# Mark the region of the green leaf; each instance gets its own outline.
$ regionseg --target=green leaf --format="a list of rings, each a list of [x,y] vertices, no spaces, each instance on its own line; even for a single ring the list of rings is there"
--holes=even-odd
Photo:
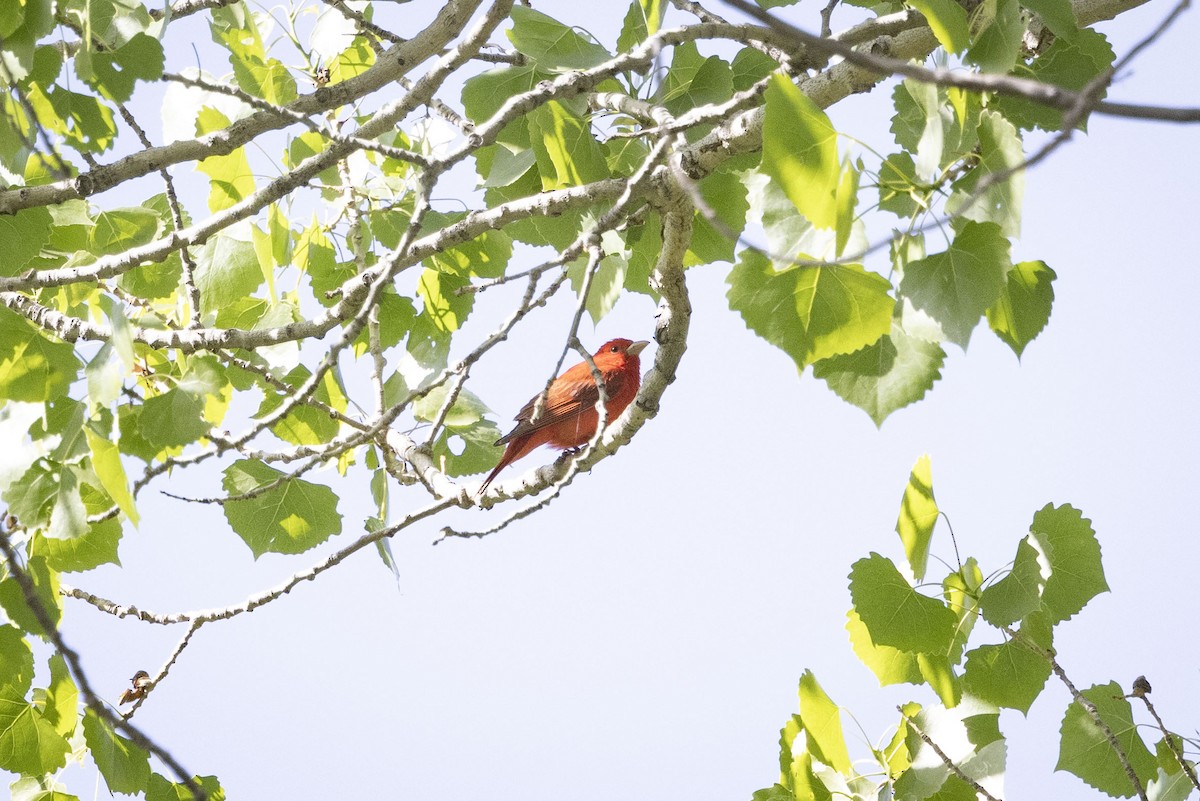
[[[194,801],[195,796],[184,783],[173,783],[164,777],[156,773],[152,773],[149,782],[145,797],[146,801]],[[209,776],[205,777],[193,776],[193,780],[198,784],[208,801],[225,801],[227,795],[215,776]]]
[[[45,557],[47,564],[54,570],[61,572],[76,572],[90,570],[103,564],[120,564],[118,557],[118,547],[122,534],[121,523],[115,518],[111,518],[89,526],[89,531],[81,536],[68,540],[51,540],[39,535],[35,541],[35,551]],[[100,512],[108,508],[108,499],[96,490],[92,493],[100,502],[95,510],[88,501],[86,491],[84,503],[90,514]],[[85,484],[84,491],[91,489]]]
[[[36,207],[22,210],[13,215],[0,216],[0,252],[4,253],[5,257],[0,264],[0,276],[17,276],[25,270],[28,263],[39,254],[51,235],[52,220],[49,211],[43,207]]]
[[[1042,261],[1031,261],[1013,265],[1006,275],[1005,285],[998,299],[986,312],[990,327],[1020,358],[1024,349],[1045,327],[1049,320],[1054,299],[1053,281],[1057,278],[1056,273]]]
[[[27,632],[45,638],[44,631],[37,619],[17,578],[4,566],[0,581],[0,606],[11,621]],[[50,569],[43,557],[30,557],[24,568],[25,575],[32,580],[35,597],[44,613],[48,615],[52,624],[57,626],[61,620],[62,608],[59,593],[59,578],[57,573]]]
[[[504,231],[488,231],[468,241],[440,251],[430,256],[426,262],[428,266],[443,272],[465,277],[471,276],[491,278],[501,277],[512,255],[512,241]],[[446,214],[431,211],[426,214],[425,230],[430,232],[447,228],[465,218],[466,213]]]
[[[1036,513],[1030,528],[1031,536],[1050,564],[1050,570],[1041,599],[1052,623],[1067,620],[1082,609],[1093,597],[1109,589],[1102,568],[1100,547],[1089,520],[1083,517],[1080,511],[1069,505],[1055,506],[1049,504]]]
[[[465,82],[462,94],[462,103],[467,116],[474,122],[482,122],[492,117],[511,96],[531,91],[540,81],[554,77],[551,73],[539,69],[534,65],[529,64],[522,66],[507,66],[495,68],[473,76]],[[511,142],[512,124],[504,129],[511,135],[507,138],[502,134],[499,141]],[[522,142],[517,141],[512,144],[528,146],[528,141]]]
[[[0,694],[9,697],[23,697],[30,689],[34,673],[34,664],[32,650],[24,638],[24,632],[12,624],[0,625]]]
[[[146,790],[150,780],[149,754],[134,742],[120,735],[102,718],[89,708],[85,713],[83,721],[84,736],[93,758],[111,793],[133,794]]]
[[[442,464],[447,475],[455,477],[479,473],[493,468],[498,461],[503,449],[494,444],[502,433],[494,422],[481,420],[469,424],[456,426],[447,425],[433,444],[432,451],[435,458]]]
[[[20,477],[10,483],[3,493],[3,499],[9,506],[8,512],[17,517],[26,528],[36,528],[48,524],[50,512],[59,486],[58,475],[62,466],[43,458],[34,461]]]
[[[594,323],[598,325],[613,307],[620,296],[624,283],[627,261],[621,253],[614,253],[604,256],[598,263],[589,291],[585,306]],[[572,287],[578,295],[582,290],[588,260],[581,258],[575,260],[567,266],[567,271]]]
[[[513,27],[506,33],[515,48],[543,69],[587,69],[598,65],[612,58],[605,48],[587,39],[551,17],[521,5],[515,5],[511,13]]]
[[[906,162],[903,154],[893,155],[886,160],[880,175],[880,181],[895,184],[905,179],[922,196],[927,196],[934,183],[940,182],[947,168],[972,154],[978,141],[978,125],[981,103],[979,95],[950,88],[942,88],[909,79],[895,86],[893,101],[896,110],[891,127],[897,143],[909,153],[916,153],[915,165],[910,156]]]
[[[1011,639],[1000,645],[983,645],[967,653],[963,681],[965,690],[972,695],[995,705],[1019,710],[1025,715],[1035,699],[1040,695],[1051,672],[1050,662],[1018,641]],[[1052,635],[1050,627],[1044,622],[1032,622],[1022,626],[1020,633],[1048,651],[1052,649]]]
[[[1006,274],[1011,267],[1009,256],[1010,244],[996,224],[966,222],[947,251],[911,262],[906,266],[899,290],[917,308],[929,315],[939,326],[944,337],[966,349],[972,331],[986,310],[1000,296]]]
[[[857,201],[861,166],[861,159],[857,167],[847,159],[843,169],[836,196],[837,209],[836,222],[836,244],[835,255],[841,257],[850,238],[855,220],[855,209]]]
[[[19,81],[27,77],[33,67],[36,45],[40,39],[53,31],[55,27],[54,9],[51,0],[27,0],[22,6],[23,16],[16,28],[3,37],[3,45],[0,49],[0,62],[8,79],[12,81]],[[16,21],[10,18],[9,24],[10,28]]]
[[[785,76],[774,75],[765,93],[765,114],[763,129],[762,169],[780,185],[799,211],[817,228],[833,228],[836,224],[836,196],[840,175],[840,166],[837,149],[837,133],[824,112]]]
[[[85,426],[85,432],[92,457],[92,466],[104,489],[135,526],[139,523],[139,516],[120,457],[117,444],[96,432],[91,426]]]
[[[1194,786],[1187,774],[1182,771],[1171,774],[1159,768],[1157,775],[1146,787],[1148,801],[1186,801],[1190,796]]]
[[[201,294],[202,312],[206,314],[218,311],[251,294],[263,283],[263,274],[257,260],[253,243],[223,233],[211,238],[199,249],[195,279]]]
[[[1038,552],[1028,535],[1020,541],[1012,569],[1006,576],[985,588],[980,596],[981,613],[986,621],[997,627],[1012,625],[1040,607],[1045,578],[1042,574],[1038,559]]]
[[[54,653],[49,660],[51,680],[45,696],[44,716],[54,727],[57,732],[64,737],[72,738],[78,724],[79,692],[68,671],[65,660],[60,653]]]
[[[779,185],[761,170],[748,170],[740,175],[746,187],[749,210],[746,220],[761,223],[766,237],[768,251],[780,257],[808,260],[811,256],[831,260],[836,259],[837,232],[833,229],[818,229],[804,217],[796,213],[795,207]],[[861,222],[855,224],[852,239],[856,249],[865,249],[867,245]],[[739,223],[737,230],[745,226]]]
[[[80,364],[70,344],[52,341],[14,312],[0,307],[0,399],[37,402],[46,401],[64,393],[77,376]]]
[[[1038,15],[1046,27],[1059,38],[1055,41],[1072,40],[1079,32],[1078,23],[1070,0],[1021,0],[1021,5]]]
[[[423,301],[424,311],[421,319],[442,335],[453,333],[461,326],[472,309],[474,298],[472,293],[457,295],[456,290],[468,285],[468,280],[436,271],[426,269],[422,271],[417,290]]]
[[[806,670],[802,675],[799,685],[800,715],[805,730],[808,734],[808,748],[816,758],[843,774],[849,774],[852,768],[840,720],[840,709],[829,697],[821,687],[811,671]]]
[[[260,32],[255,20],[244,4],[233,4],[214,9],[211,16],[211,34],[214,42],[225,47],[230,52],[230,60],[239,88],[274,105],[285,105],[297,98],[297,91],[294,79],[280,61],[266,56]]]
[[[198,161],[196,169],[210,177],[210,189],[208,203],[210,211],[217,212],[230,208],[253,193],[256,187],[255,178],[244,148],[237,148],[226,154],[213,155]],[[226,128],[229,124],[228,118],[219,111],[210,107],[203,107],[197,116],[197,128],[201,134]]]
[[[967,48],[969,41],[969,35],[967,15],[963,7],[952,0],[907,0],[908,4],[922,13],[925,17],[938,41],[948,52],[958,53]]]
[[[726,101],[733,96],[733,74],[730,64],[717,56],[702,57],[693,41],[675,47],[671,67],[661,87],[659,101],[672,115],[681,115],[693,109]],[[706,126],[688,132],[689,141],[696,141],[706,130]]]
[[[938,600],[919,594],[900,573],[892,562],[873,551],[869,557],[854,562],[850,575],[850,590],[854,607],[869,632],[873,643],[897,648],[904,651],[937,654],[946,653],[953,638],[956,621],[954,613]]]
[[[1096,789],[1115,797],[1131,797],[1135,791],[1117,756],[1103,732],[1079,703],[1072,701],[1068,706],[1060,731],[1060,753],[1055,769],[1068,771]],[[1144,785],[1157,776],[1157,762],[1138,733],[1129,703],[1116,681],[1103,685],[1095,685],[1082,693],[1095,707],[1116,738],[1135,774]]]
[[[37,776],[52,773],[65,766],[67,754],[72,750],[68,741],[57,732],[52,724],[31,704],[7,691],[0,693],[0,768],[11,772]]]
[[[946,354],[938,344],[909,336],[893,322],[890,334],[854,353],[827,358],[813,364],[813,375],[826,382],[830,389],[842,399],[866,412],[878,427],[892,413],[921,399],[940,377]]]
[[[956,707],[960,703],[962,694],[961,683],[954,671],[949,658],[945,655],[936,655],[916,653],[918,667],[924,680],[937,695],[942,704],[948,708]]]
[[[76,54],[76,73],[101,95],[122,104],[131,98],[136,81],[156,81],[163,75],[164,53],[162,45],[157,39],[143,32],[137,32],[118,48],[101,50],[86,46]]]
[[[59,540],[70,540],[82,535],[88,531],[87,516],[80,494],[79,482],[72,469],[65,466],[59,475],[59,483],[49,521],[44,533],[47,538]]]
[[[710,211],[730,230],[738,233],[745,228],[747,212],[749,208],[746,186],[737,173],[727,164],[705,177],[697,185]],[[692,238],[685,259],[685,266],[723,261],[732,262],[734,257],[735,240],[722,233],[698,210],[694,218]]]
[[[308,160],[325,151],[330,141],[322,134],[314,131],[305,131],[290,140],[283,159],[284,166],[290,170],[295,169]],[[329,166],[317,173],[317,179],[325,186],[330,187],[339,186],[339,180],[336,166]],[[242,176],[247,168],[235,161],[229,161],[228,173]],[[244,182],[242,191],[254,191]],[[217,192],[215,184],[212,191]],[[230,155],[236,157],[236,153]]]
[[[592,134],[589,123],[562,103],[552,100],[532,111],[525,118],[529,126],[530,140],[536,159],[544,190],[580,186],[610,177],[604,152]]]
[[[756,48],[750,47],[745,47],[738,51],[731,64],[733,89],[739,92],[744,91],[767,76],[779,67],[778,62]]]
[[[204,397],[176,388],[161,395],[146,399],[141,409],[140,430],[146,441],[160,449],[181,446],[191,443],[207,434],[211,426],[203,417],[205,405]]]
[[[340,422],[323,410],[301,404],[292,408],[284,418],[272,426],[272,432],[287,442],[298,445],[316,445],[330,442],[340,430]],[[327,371],[313,394],[316,399],[341,411],[345,410],[345,395],[332,371]],[[264,399],[254,417],[261,418],[272,412],[282,404],[288,395],[272,390],[264,391]],[[311,377],[311,371],[303,365],[298,365],[282,379],[291,387],[299,387]]]
[[[882,686],[901,683],[918,684],[923,680],[916,654],[887,646],[875,644],[868,629],[856,611],[852,608],[848,613],[847,627],[853,650],[860,661],[872,671]]]
[[[905,220],[912,218],[918,211],[927,210],[930,206],[933,189],[931,185],[925,184],[916,177],[916,166],[911,155],[907,152],[889,155],[881,164],[878,178],[879,208],[892,213]]]
[[[994,222],[1000,225],[1003,234],[1012,237],[1019,235],[1024,185],[1024,171],[1020,168],[1025,161],[1020,137],[1015,127],[996,112],[989,110],[982,112],[978,129],[980,161],[978,165],[953,184],[953,193],[946,203],[947,213],[979,222]],[[981,181],[992,179],[987,176],[1014,170],[1008,177],[989,186],[981,192],[979,197],[971,200]]]
[[[661,26],[665,8],[664,0],[632,0],[623,22],[622,28],[617,40],[618,50],[622,52],[628,52],[651,35],[657,32]]]
[[[796,801],[796,797],[791,790],[779,784],[772,785],[772,787],[758,790],[752,793],[752,801]]]
[[[889,331],[894,303],[887,280],[856,265],[833,265],[821,267],[796,266],[777,273],[765,256],[756,251],[744,250],[738,263],[730,273],[728,298],[731,309],[739,312],[750,329],[790,355],[801,370],[815,361],[860,349],[877,340]]]
[[[971,21],[973,43],[967,53],[967,59],[986,72],[1007,73],[1012,69],[1021,50],[1021,37],[1024,29],[1018,0],[985,0],[974,10]]]
[[[243,459],[229,466],[224,472],[223,488],[232,496],[252,493],[284,477],[279,485],[246,499],[226,501],[223,505],[226,517],[232,528],[248,545],[256,558],[267,552],[291,554],[302,553],[341,532],[341,516],[337,511],[338,498],[329,487],[290,477],[258,461]]]
[[[1082,90],[1088,82],[1108,69],[1114,61],[1114,51],[1104,35],[1089,29],[1079,31],[1069,39],[1055,39],[1048,48],[1033,61],[1028,70],[1021,70],[1022,76],[1070,90]],[[992,106],[1019,127],[1026,129],[1036,127],[1048,131],[1059,131],[1063,124],[1063,111],[1045,105],[1014,97],[997,97]],[[1077,123],[1081,129],[1086,128],[1086,116]],[[1102,91],[1096,99],[1102,100],[1106,93]],[[1066,9],[1072,10],[1068,2]]]
[[[917,582],[924,579],[932,535],[939,513],[932,486],[931,463],[927,454],[917,460],[910,473],[909,480],[902,497],[901,509],[896,525],[896,530],[902,541],[911,572]]]

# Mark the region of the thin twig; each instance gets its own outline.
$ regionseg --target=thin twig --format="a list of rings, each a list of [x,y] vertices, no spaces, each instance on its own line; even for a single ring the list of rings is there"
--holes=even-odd
[[[974,779],[964,772],[916,723],[912,718],[907,715],[902,707],[898,706],[897,709],[906,723],[921,740],[933,750],[947,768],[953,772],[957,777],[971,786],[977,793],[990,801],[1000,801]]]
[[[1074,699],[1087,713],[1106,738],[1122,766],[1135,792],[1141,801],[1148,801],[1145,790],[1119,741],[1109,725],[1103,719],[1094,703],[1080,692],[1071,681],[1053,654],[1017,631],[1007,626],[1002,629],[1010,637],[1046,660],[1055,674],[1066,687]]]
[[[30,610],[46,637],[65,661],[89,709],[108,724],[112,729],[122,731],[140,747],[158,757],[200,801],[207,799],[207,794],[196,780],[191,772],[187,770],[168,752],[131,723],[113,712],[96,694],[83,668],[79,654],[67,645],[51,616],[42,603],[32,579],[20,564],[17,553],[9,539],[8,531],[0,531],[0,549],[3,553],[10,574],[16,581]]]

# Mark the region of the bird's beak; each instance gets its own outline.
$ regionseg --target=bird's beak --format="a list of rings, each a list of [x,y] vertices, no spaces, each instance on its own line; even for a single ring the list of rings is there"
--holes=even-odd
[[[633,343],[627,348],[626,353],[632,356],[636,356],[651,343],[648,341],[644,340],[642,341],[638,341]]]

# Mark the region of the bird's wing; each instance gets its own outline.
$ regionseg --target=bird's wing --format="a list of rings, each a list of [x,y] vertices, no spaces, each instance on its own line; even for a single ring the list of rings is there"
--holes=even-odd
[[[517,426],[496,443],[502,444],[575,417],[589,409],[594,408],[599,398],[599,391],[586,364],[580,364],[583,370],[577,372],[573,367],[553,383],[543,406],[542,414],[536,422],[530,422],[539,396],[535,396],[528,401],[516,416]],[[613,372],[605,375],[606,396],[611,399],[618,393],[625,380],[623,372]]]

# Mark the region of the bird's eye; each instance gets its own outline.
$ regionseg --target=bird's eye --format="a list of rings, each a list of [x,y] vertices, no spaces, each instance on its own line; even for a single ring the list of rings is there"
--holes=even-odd
[[[619,351],[619,347],[615,345],[612,345],[610,349],[611,352],[616,353]]]

